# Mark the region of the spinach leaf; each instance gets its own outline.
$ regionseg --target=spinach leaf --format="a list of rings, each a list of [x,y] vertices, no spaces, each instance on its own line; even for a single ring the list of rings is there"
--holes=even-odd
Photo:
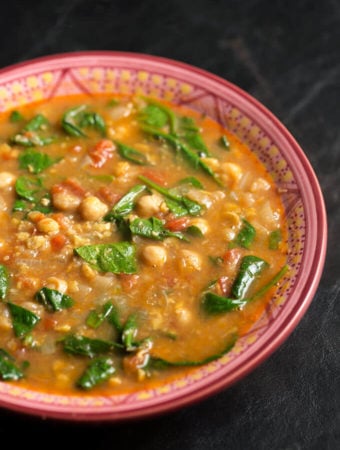
[[[225,150],[230,150],[230,143],[228,139],[225,135],[222,135],[220,139],[219,138],[219,143],[220,147],[221,147]]]
[[[60,158],[53,159],[48,155],[44,153],[36,151],[32,149],[28,149],[19,155],[19,168],[23,169],[27,169],[30,173],[38,174],[52,165],[60,161]]]
[[[36,131],[43,130],[49,123],[48,119],[43,115],[42,114],[38,114],[32,118],[25,126],[22,131],[32,131],[30,132]]]
[[[131,314],[128,318],[124,325],[121,336],[121,340],[124,347],[126,351],[132,351],[137,349],[138,347],[135,342],[135,338],[137,335],[138,330],[137,325],[137,315],[135,314]]]
[[[113,349],[114,345],[112,342],[105,341],[100,339],[93,339],[85,336],[79,335],[69,335],[62,339],[61,341],[63,345],[63,349],[66,353],[70,353],[75,355],[79,355],[86,356],[92,358],[100,354],[107,353]]]
[[[25,176],[21,176],[17,178],[15,185],[15,189],[18,196],[22,198],[31,202],[36,201],[36,195],[41,191],[42,183],[39,178],[34,178]]]
[[[86,111],[87,105],[83,104],[78,106],[68,109],[64,114],[62,118],[61,124],[64,131],[68,134],[75,137],[87,137],[86,133],[81,129],[91,127],[97,130],[104,137],[106,133],[106,127],[105,122],[101,116],[98,113],[90,111]]]
[[[261,258],[253,255],[247,255],[242,258],[239,271],[237,276],[232,286],[231,291],[233,297],[239,299],[243,299],[250,286],[264,269],[270,265]]]
[[[247,303],[247,299],[237,299],[220,296],[212,292],[208,292],[204,295],[203,302],[203,307],[205,312],[209,314],[217,314],[231,311],[237,309],[241,309]]]
[[[282,238],[282,234],[280,229],[276,229],[269,234],[268,245],[269,249],[273,250],[277,250],[279,247],[280,242],[281,244]]]
[[[235,241],[230,242],[230,243],[229,247],[231,248],[235,246],[239,246],[243,248],[249,249],[254,240],[256,235],[256,231],[254,227],[247,220],[243,219],[243,224],[239,232],[234,240]]]
[[[13,327],[14,332],[17,337],[22,338],[28,335],[37,324],[40,320],[40,317],[35,314],[31,311],[18,305],[8,302],[7,304],[11,315]]]
[[[88,106],[83,104],[69,109],[63,115],[61,123],[62,127],[66,133],[72,136],[77,137],[86,137],[86,134],[80,129],[78,122],[80,118],[81,120],[81,115]]]
[[[175,134],[176,122],[176,116],[174,112],[169,108],[162,104],[155,101],[151,99],[146,99],[148,103],[146,107],[142,109],[139,115],[139,119],[142,124],[160,129],[167,125],[169,126],[169,130],[171,134]]]
[[[44,146],[49,144],[53,142],[56,138],[49,136],[41,136],[40,131],[44,131],[49,124],[47,118],[41,114],[38,114],[31,119],[24,127],[21,132],[16,134],[11,138],[11,142],[15,144],[21,145],[25,147],[40,146]]]
[[[92,127],[92,128],[96,129],[100,132],[102,136],[106,136],[106,125],[103,119],[98,113],[94,112],[84,112],[80,120],[79,125],[82,128]]]
[[[52,312],[61,311],[59,310],[70,308],[74,303],[73,299],[67,295],[64,294],[55,289],[51,289],[47,287],[43,287],[35,294],[35,298],[42,304],[43,304],[48,311]]]
[[[10,117],[9,119],[11,123],[16,123],[21,121],[25,119],[24,118],[22,114],[19,111],[15,110],[11,112]]]
[[[110,378],[114,374],[116,370],[113,363],[112,359],[108,357],[101,357],[91,361],[91,362],[76,383],[77,387],[87,390],[91,389],[99,384],[104,382]]]
[[[151,239],[158,240],[163,240],[168,237],[175,237],[182,240],[188,240],[182,233],[178,232],[172,232],[166,229],[163,223],[160,219],[153,217],[147,219],[139,218],[134,219],[130,224],[130,229],[132,234],[137,235]]]
[[[137,269],[136,256],[136,250],[135,245],[129,242],[122,241],[117,243],[107,244],[87,245],[74,249],[75,253],[79,255],[83,259],[100,272],[124,273],[130,274],[132,273],[136,273]]]
[[[16,366],[14,362],[14,358],[5,351],[4,349],[0,348],[0,379],[4,381],[13,381],[21,379],[23,376],[23,372]]]
[[[242,309],[247,303],[263,296],[286,274],[289,269],[288,265],[285,265],[261,288],[251,297],[247,298],[229,298],[217,295],[211,292],[207,292],[203,297],[202,306],[206,313],[211,314],[217,314],[231,311],[237,309]],[[235,286],[236,294],[244,296],[244,292],[239,293],[236,288],[239,282],[235,280],[234,284]],[[251,273],[246,276],[251,278]]]
[[[140,194],[146,190],[146,186],[139,184],[129,190],[128,193],[123,196],[114,206],[109,213],[104,216],[104,221],[113,221],[122,218],[127,215],[131,213],[134,207],[136,201]]]
[[[9,276],[7,268],[3,265],[0,264],[0,300],[4,300],[6,297],[8,290],[9,280]]]
[[[149,362],[148,366],[152,368],[159,369],[165,369],[169,367],[192,367],[201,366],[209,363],[220,358],[232,350],[237,340],[237,336],[233,334],[227,342],[224,348],[220,352],[207,357],[201,360],[194,361],[184,360],[176,361],[172,361],[166,360],[162,358],[151,356]]]
[[[114,304],[108,316],[108,322],[120,333],[122,333],[124,327],[122,323],[121,324],[120,315],[118,310]]]
[[[140,165],[144,165],[148,164],[148,160],[146,156],[142,153],[138,151],[133,148],[119,142],[115,141],[119,155],[123,158],[135,164]]]
[[[87,317],[86,321],[86,325],[90,326],[90,327],[95,329],[99,327],[104,321],[107,318],[111,317],[112,313],[113,315],[114,305],[110,302],[106,302],[103,306],[101,311],[99,312],[95,310],[90,311],[90,312]]]
[[[11,142],[14,144],[21,145],[25,147],[41,146],[45,146],[51,144],[56,139],[53,137],[42,137],[36,133],[33,133],[28,136],[29,135],[21,134],[20,133],[15,135],[11,138]]]
[[[182,117],[179,122],[179,133],[180,137],[184,140],[189,147],[196,151],[200,157],[206,157],[211,155],[200,133],[200,129],[197,126],[193,118],[189,117]]]
[[[51,212],[52,208],[50,207],[51,201],[49,192],[43,187],[42,182],[40,178],[25,176],[21,176],[16,179],[15,187],[16,193],[19,198],[15,202],[13,206],[13,211],[17,211],[26,212],[34,210],[39,211],[46,213]]]
[[[149,187],[155,190],[161,194],[166,197],[166,201],[167,205],[172,212],[177,216],[189,215],[194,216],[199,215],[202,211],[202,206],[198,203],[192,200],[185,196],[180,196],[173,193],[168,189],[161,186],[144,176],[140,175],[139,178]]]

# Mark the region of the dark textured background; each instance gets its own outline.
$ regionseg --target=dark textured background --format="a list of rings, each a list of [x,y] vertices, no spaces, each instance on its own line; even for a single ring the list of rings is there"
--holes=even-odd
[[[82,50],[121,50],[147,53],[180,60],[210,71],[238,85],[266,105],[289,129],[301,145],[314,168],[325,196],[329,223],[329,244],[324,273],[318,290],[310,307],[301,322],[283,345],[264,363],[236,385],[203,402],[166,415],[134,423],[119,424],[74,424],[28,417],[0,409],[0,447],[4,447],[4,439],[9,440],[11,448],[45,448],[50,446],[72,448],[71,442],[78,442],[77,448],[94,449],[174,449],[309,450],[340,449],[339,365],[339,344],[340,256],[337,248],[340,223],[340,2],[336,0],[315,1],[311,0],[280,1],[276,0],[204,0],[180,1],[38,0],[21,2],[8,0],[1,4],[0,24],[1,38],[0,67],[46,54]]]

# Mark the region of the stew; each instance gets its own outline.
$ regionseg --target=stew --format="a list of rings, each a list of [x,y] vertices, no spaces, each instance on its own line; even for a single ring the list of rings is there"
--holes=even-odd
[[[209,118],[187,108],[138,96],[81,95],[57,98],[41,103],[29,104],[0,117],[0,212],[0,379],[37,390],[58,393],[120,393],[158,383],[216,359],[231,350],[237,339],[246,333],[261,315],[286,271],[286,230],[284,210],[279,193],[270,175],[254,154],[234,135]]]

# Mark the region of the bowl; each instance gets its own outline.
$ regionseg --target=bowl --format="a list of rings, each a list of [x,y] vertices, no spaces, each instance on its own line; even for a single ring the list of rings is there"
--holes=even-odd
[[[196,369],[180,378],[163,385],[122,395],[102,396],[81,395],[73,396],[56,395],[30,390],[10,383],[0,382],[0,407],[40,417],[80,421],[117,421],[141,418],[170,411],[202,400],[239,381],[267,358],[284,342],[300,321],[310,304],[317,289],[324,265],[327,237],[326,213],[322,193],[315,174],[302,149],[284,125],[264,106],[251,96],[233,84],[201,69],[170,59],[141,54],[101,51],[91,51],[51,55],[7,67],[0,71],[0,112],[5,111],[33,101],[38,101],[62,95],[82,93],[107,93],[112,92],[145,94],[178,103],[208,115],[232,131],[254,151],[272,175],[280,190],[288,221],[288,263],[291,269],[288,276],[273,297],[265,312],[246,335],[239,340],[231,352],[217,360]]]

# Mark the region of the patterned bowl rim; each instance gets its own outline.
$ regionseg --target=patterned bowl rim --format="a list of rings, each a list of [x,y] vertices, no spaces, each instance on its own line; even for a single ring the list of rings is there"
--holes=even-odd
[[[75,402],[56,402],[54,397],[41,399],[33,393],[19,388],[12,389],[8,384],[0,382],[0,406],[20,412],[47,418],[53,418],[78,421],[117,421],[140,418],[177,409],[202,400],[230,386],[240,380],[270,356],[288,337],[299,323],[309,306],[318,287],[324,266],[327,244],[327,218],[324,200],[318,180],[311,165],[299,144],[277,117],[255,98],[234,84],[205,70],[186,63],[158,56],[140,53],[113,51],[81,51],[75,52],[52,54],[11,65],[0,70],[0,85],[42,72],[78,67],[121,67],[159,72],[165,74],[170,71],[182,80],[202,86],[219,96],[233,102],[249,117],[254,118],[256,123],[268,135],[273,137],[285,159],[290,166],[299,187],[299,191],[306,214],[306,238],[303,259],[299,273],[289,300],[292,305],[288,312],[281,315],[265,342],[260,339],[251,348],[251,353],[246,351],[227,370],[225,366],[205,379],[189,384],[186,388],[173,391],[169,394],[152,397],[142,402],[127,402],[117,406],[112,398],[106,399],[97,405],[93,402],[83,404]]]

